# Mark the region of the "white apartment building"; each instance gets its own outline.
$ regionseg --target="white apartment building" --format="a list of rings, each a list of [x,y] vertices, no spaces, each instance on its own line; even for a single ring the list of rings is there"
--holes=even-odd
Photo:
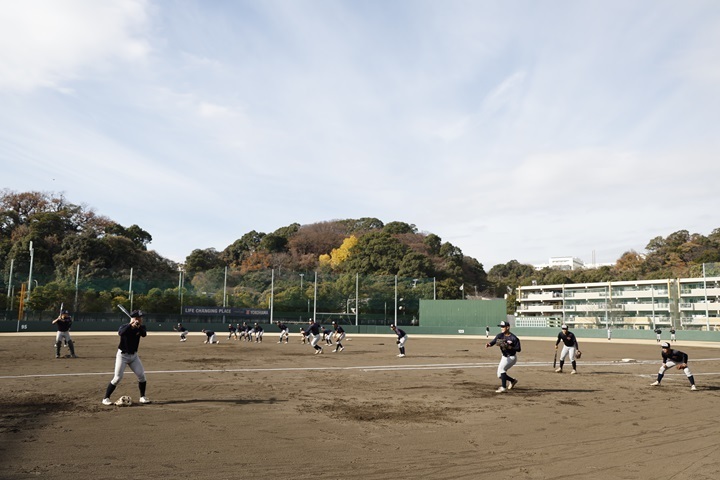
[[[621,328],[644,329],[666,328],[712,330],[720,330],[720,277],[650,280],[557,285],[542,285],[522,286],[518,288],[516,319],[516,325],[520,327],[558,327],[564,323],[574,328]]]

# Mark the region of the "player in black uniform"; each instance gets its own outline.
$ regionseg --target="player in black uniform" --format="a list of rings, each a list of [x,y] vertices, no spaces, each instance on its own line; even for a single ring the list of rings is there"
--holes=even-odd
[[[150,399],[145,396],[146,388],[146,380],[144,368],[137,352],[139,347],[140,339],[147,335],[146,328],[143,324],[143,312],[139,310],[134,310],[131,314],[130,322],[121,326],[118,331],[120,337],[120,341],[116,357],[114,376],[108,385],[106,391],[105,396],[101,402],[105,405],[112,405],[110,398],[118,383],[122,380],[126,366],[129,366],[138,378],[140,395],[139,403],[144,404],[151,403]]]
[[[390,327],[398,337],[396,343],[400,352],[397,356],[401,358],[405,357],[405,344],[409,338],[407,334],[403,330],[399,328],[395,325],[390,325]]]
[[[178,323],[173,329],[178,332],[180,333],[180,341],[184,343],[187,339],[188,330],[180,323]]]
[[[554,372],[562,373],[565,360],[569,355],[572,366],[571,374],[577,374],[576,355],[580,353],[576,336],[568,330],[568,326],[563,324],[561,327],[561,331],[558,335],[555,347],[556,351],[560,342],[564,344],[561,354],[559,367]]]
[[[332,338],[333,330],[328,329],[323,327],[321,327],[322,338],[325,343],[326,346],[332,346]]]
[[[237,329],[232,323],[228,325],[228,329],[229,333],[228,339],[231,340],[233,336],[234,336],[236,340],[238,340]]]
[[[689,358],[687,354],[681,351],[672,349],[670,344],[666,342],[661,343],[662,353],[662,362],[656,381],[651,384],[651,386],[660,386],[663,377],[666,370],[671,368],[676,365],[678,369],[682,369],[687,377],[691,385],[691,390],[697,390],[693,376],[687,364]]]
[[[510,325],[508,321],[503,321],[498,325],[503,330],[492,340],[486,344],[486,349],[497,344],[501,350],[502,356],[498,367],[497,374],[501,381],[501,385],[496,391],[496,393],[503,393],[514,388],[518,380],[509,376],[506,372],[515,365],[517,361],[517,355],[521,350],[520,339],[510,332]]]
[[[56,325],[57,329],[55,348],[56,353],[55,358],[60,358],[60,351],[63,340],[65,341],[70,350],[72,358],[77,358],[75,353],[74,344],[69,331],[72,324],[72,319],[67,310],[62,310],[60,316],[53,321],[52,324]]]
[[[202,329],[202,331],[207,337],[206,341],[204,341],[204,344],[219,344],[219,342],[216,338],[216,334],[215,332],[210,330]]]
[[[318,345],[320,338],[320,331],[321,327],[320,324],[311,319],[309,321],[308,327],[305,329],[304,334],[308,339],[310,344],[315,350],[315,354],[322,354],[323,350],[321,346]]]
[[[280,331],[280,335],[278,343],[282,344],[284,339],[286,344],[289,343],[289,330],[287,326],[283,323],[281,322],[277,324],[277,326]]]
[[[344,330],[342,326],[338,325],[336,321],[333,321],[332,324],[334,331],[335,340],[337,345],[333,352],[334,353],[339,352],[343,352],[344,348],[341,342],[343,341],[346,335]]]
[[[262,339],[264,331],[262,327],[259,323],[255,322],[254,325],[253,329],[255,333],[256,338],[255,342],[258,343],[262,343]]]

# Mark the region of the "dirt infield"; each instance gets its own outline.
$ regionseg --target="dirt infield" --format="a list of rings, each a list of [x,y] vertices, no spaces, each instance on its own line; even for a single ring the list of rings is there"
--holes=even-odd
[[[496,395],[499,349],[484,349],[485,338],[410,338],[406,358],[397,358],[394,337],[353,336],[342,353],[315,354],[293,337],[290,344],[277,345],[277,336],[267,333],[263,344],[229,341],[222,334],[220,345],[203,345],[203,336],[194,332],[184,344],[175,335],[151,334],[141,342],[140,356],[147,371],[149,396],[155,403],[124,408],[100,405],[104,390],[112,375],[117,335],[75,335],[78,358],[54,359],[53,336],[0,335],[0,478],[9,480],[34,478],[84,480],[142,478],[230,479],[245,478],[303,479],[317,478],[408,479],[561,479],[720,478],[720,424],[716,415],[720,399],[720,349],[680,342],[675,347],[688,353],[699,391],[692,392],[684,374],[673,369],[660,387],[650,387],[660,365],[660,349],[655,343],[585,342],[578,334],[583,353],[578,375],[553,373],[554,341],[524,339],[519,364],[510,371],[520,381],[514,391]],[[112,400],[124,394],[139,399],[135,375],[128,369]]]

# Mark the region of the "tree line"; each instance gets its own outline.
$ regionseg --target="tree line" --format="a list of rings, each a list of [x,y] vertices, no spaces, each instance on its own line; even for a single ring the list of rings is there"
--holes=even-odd
[[[31,260],[33,274],[32,291],[26,309],[51,311],[61,303],[86,311],[111,311],[115,304],[133,302],[135,307],[162,313],[177,313],[181,304],[238,306],[252,308],[267,308],[270,287],[269,271],[305,272],[307,289],[312,272],[319,272],[327,283],[337,282],[346,288],[336,288],[337,305],[347,301],[348,291],[356,275],[363,276],[366,289],[372,290],[386,284],[388,275],[413,280],[414,292],[420,292],[417,279],[433,279],[433,293],[440,298],[461,298],[460,285],[471,286],[475,292],[489,292],[487,273],[477,260],[463,254],[462,250],[432,233],[419,232],[415,225],[397,221],[386,224],[375,218],[333,220],[305,225],[294,223],[269,233],[249,231],[221,251],[211,248],[193,250],[182,263],[174,262],[147,248],[153,236],[138,225],[123,226],[85,206],[71,203],[61,194],[42,192],[16,192],[5,189],[0,194],[0,266],[3,290],[11,295],[0,296],[0,308],[17,309],[20,283],[26,282]],[[284,282],[280,276],[276,297],[291,296],[298,279],[294,274]],[[300,291],[298,299],[287,302],[297,309],[309,293]],[[129,280],[135,273],[131,299]]]
[[[46,192],[15,192],[7,189],[0,191],[0,284],[5,295],[0,296],[0,309],[17,309],[21,282],[26,282],[31,259],[30,242],[33,247],[33,291],[26,308],[36,311],[51,311],[63,302],[83,311],[110,312],[118,302],[160,313],[179,313],[181,305],[233,306],[252,308],[268,308],[272,280],[269,271],[278,272],[275,294],[279,309],[302,310],[312,293],[310,281],[315,271],[323,278],[324,298],[332,298],[331,308],[347,310],[354,291],[356,276],[361,276],[367,296],[365,310],[376,311],[386,307],[385,292],[396,275],[405,298],[508,298],[508,313],[515,311],[515,289],[521,285],[583,283],[701,276],[703,263],[720,262],[720,228],[706,236],[682,230],[649,240],[644,253],[626,251],[613,266],[569,271],[546,268],[540,270],[514,260],[493,267],[486,273],[482,264],[436,234],[418,231],[417,226],[399,221],[385,223],[375,218],[333,220],[304,225],[293,223],[269,233],[249,231],[221,251],[211,248],[193,250],[181,264],[148,249],[153,236],[138,225],[123,226],[85,206],[71,203],[61,194]],[[134,273],[133,295],[130,299],[130,273]]]

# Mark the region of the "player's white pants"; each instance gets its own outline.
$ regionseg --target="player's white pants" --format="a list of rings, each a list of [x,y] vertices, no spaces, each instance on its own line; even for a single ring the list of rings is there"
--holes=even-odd
[[[280,336],[280,341],[289,337],[289,330],[287,329],[285,329],[281,331]]]
[[[309,334],[310,338],[311,337],[310,341],[310,345],[313,347],[316,347],[320,340],[320,335],[317,335]]]
[[[503,373],[507,373],[507,371],[515,365],[517,361],[517,356],[502,356],[501,360],[498,367],[497,373],[497,377],[500,378]]]
[[[335,336],[335,340],[337,344],[338,343],[342,342],[345,338],[346,335],[345,332],[344,332],[340,334]]]
[[[145,382],[146,380],[143,366],[137,352],[133,354],[125,354],[118,350],[116,357],[114,376],[111,382],[113,385],[117,385],[122,380],[126,366],[127,367],[128,365],[137,377],[140,383]]]
[[[398,348],[403,348],[408,339],[408,335],[404,335],[404,336],[398,339]]]
[[[258,331],[260,332],[257,332],[256,336],[256,340],[261,340],[263,336],[263,331]]]
[[[68,342],[72,341],[69,331],[61,332],[63,331],[58,331],[56,335],[56,344],[60,342],[64,339]]]
[[[208,338],[207,343],[213,344],[216,343],[216,334],[214,334]]]
[[[571,362],[576,360],[576,349],[574,346],[570,347],[564,345],[561,352],[560,359],[561,361],[565,361],[569,354],[570,360]]]
[[[659,372],[661,375],[665,373],[665,371],[671,368],[677,364],[669,359],[666,363],[661,365]],[[693,376],[688,366],[683,371],[687,377]]]

